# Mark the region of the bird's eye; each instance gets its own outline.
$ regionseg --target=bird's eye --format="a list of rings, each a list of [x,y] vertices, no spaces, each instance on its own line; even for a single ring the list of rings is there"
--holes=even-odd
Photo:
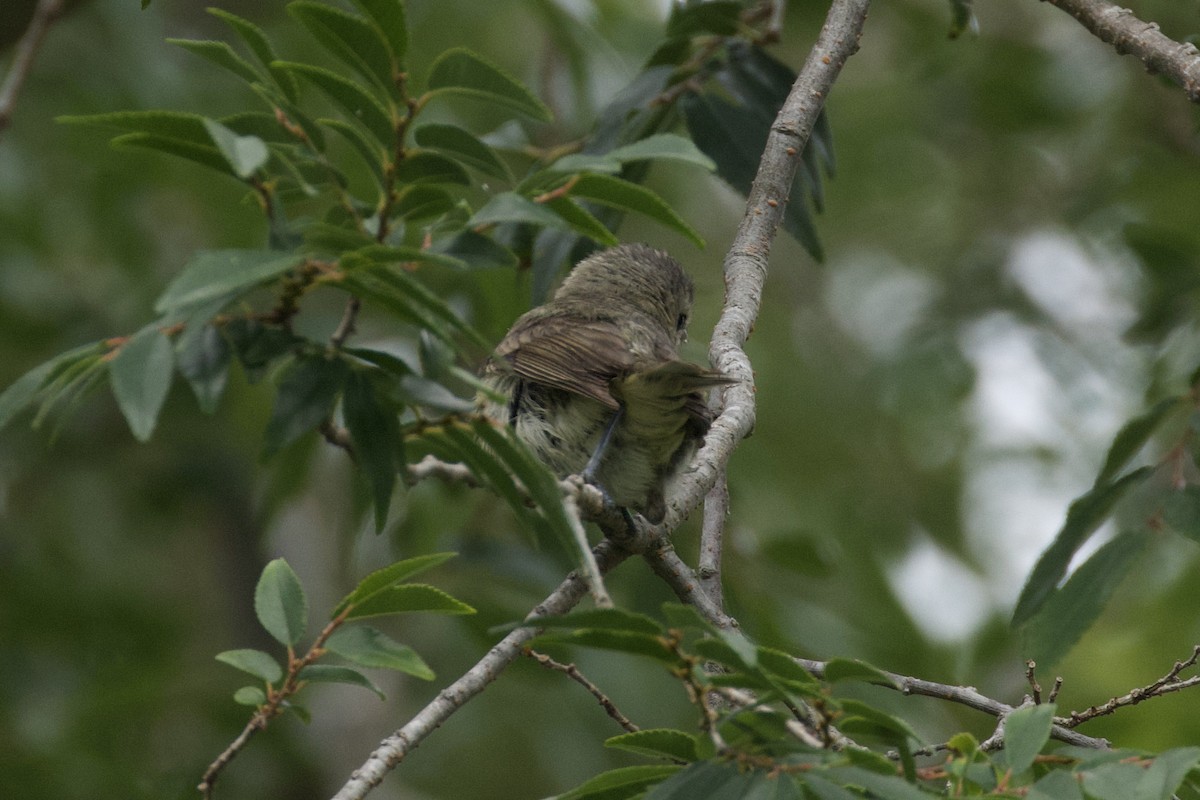
[[[688,317],[684,312],[678,315],[676,326],[677,324],[677,331],[682,331],[686,329],[688,321]]]

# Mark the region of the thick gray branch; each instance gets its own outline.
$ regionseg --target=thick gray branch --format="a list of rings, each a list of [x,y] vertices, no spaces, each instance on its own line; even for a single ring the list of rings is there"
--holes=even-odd
[[[1104,0],[1044,0],[1070,14],[1099,39],[1113,46],[1119,54],[1131,54],[1141,60],[1149,72],[1164,75],[1184,89],[1191,101],[1200,103],[1200,51],[1192,44],[1178,42],[1162,34],[1157,23],[1140,20],[1131,10]]]

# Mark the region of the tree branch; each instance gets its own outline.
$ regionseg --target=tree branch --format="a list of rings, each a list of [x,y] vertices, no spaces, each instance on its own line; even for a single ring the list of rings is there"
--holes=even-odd
[[[333,800],[361,800],[396,766],[427,737],[468,701],[483,691],[510,664],[521,656],[527,643],[541,632],[536,626],[516,628],[490,649],[485,656],[458,679],[444,689],[422,710],[397,731],[385,739],[358,769],[354,771],[347,782],[335,796]],[[526,617],[526,621],[534,621],[539,617],[561,615],[575,606],[588,591],[587,581],[573,572]],[[630,555],[605,539],[593,549],[601,573],[608,572]]]
[[[0,90],[0,132],[4,131],[11,123],[13,111],[19,94],[30,71],[35,57],[47,31],[62,12],[64,0],[39,0],[28,27],[17,44],[14,60]]]
[[[1102,41],[1113,46],[1119,54],[1131,54],[1141,60],[1150,73],[1164,75],[1184,89],[1191,102],[1200,103],[1200,52],[1194,44],[1178,42],[1162,34],[1157,23],[1144,21],[1135,16],[1132,11],[1104,0],[1044,0],[1076,18],[1085,28]]]
[[[574,663],[564,664],[555,660],[548,655],[541,653],[530,648],[525,648],[523,654],[551,670],[562,672],[585,688],[597,701],[609,716],[628,732],[636,732],[641,729],[621,712],[610,698],[595,684],[584,675]]]

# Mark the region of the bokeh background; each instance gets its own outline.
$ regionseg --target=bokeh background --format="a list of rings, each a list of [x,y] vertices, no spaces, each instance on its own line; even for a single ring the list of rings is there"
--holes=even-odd
[[[730,464],[732,507],[726,579],[729,608],[756,639],[811,657],[849,656],[1015,701],[1024,689],[1018,639],[1005,624],[1026,572],[1061,523],[1069,501],[1089,487],[1116,428],[1160,394],[1180,390],[1200,359],[1195,290],[1200,284],[1200,150],[1196,109],[1182,93],[1100,43],[1059,10],[1034,0],[977,0],[979,33],[951,41],[944,0],[890,0],[873,8],[859,54],[850,61],[828,104],[839,165],[817,224],[828,258],[818,266],[786,234],[776,242],[763,311],[748,349],[758,377],[759,424]],[[247,711],[229,699],[241,678],[211,657],[224,649],[272,646],[252,617],[253,582],[268,559],[287,556],[320,614],[365,572],[394,559],[444,549],[463,553],[428,578],[481,610],[475,617],[391,620],[387,632],[417,648],[440,676],[433,684],[378,675],[389,700],[342,685],[310,689],[311,724],[279,719],[222,776],[219,797],[328,797],[376,743],[479,657],[496,636],[488,628],[520,617],[559,580],[561,566],[514,531],[501,504],[482,493],[430,484],[400,491],[384,535],[371,532],[363,489],[343,455],[308,439],[265,464],[258,458],[272,391],[236,375],[219,412],[207,418],[178,381],[151,444],[136,445],[108,393],[90,395],[63,424],[31,431],[25,419],[0,434],[0,796],[31,798],[189,798],[204,767],[243,726]],[[0,387],[67,347],[140,329],[160,291],[196,249],[258,246],[265,227],[239,185],[167,156],[109,148],[102,131],[55,124],[55,116],[162,107],[220,116],[252,104],[230,78],[163,39],[225,37],[224,27],[193,0],[83,0],[50,32],[0,149]],[[659,39],[667,3],[638,0],[409,0],[414,72],[447,46],[466,45],[521,77],[555,109],[557,122],[533,134],[549,142],[585,133],[597,108],[631,77]],[[374,795],[383,798],[533,798],[562,791],[604,768],[637,761],[598,744],[620,731],[575,684],[523,661],[422,745]],[[1060,705],[1081,708],[1155,679],[1200,641],[1196,546],[1165,539],[1126,582],[1107,611],[1057,671],[1066,678]],[[630,218],[619,234],[669,249],[688,265],[700,288],[689,356],[700,361],[721,300],[720,262],[742,210],[738,195],[694,168],[662,166],[650,180],[709,241],[704,251],[650,223]],[[593,653],[568,653],[642,726],[695,724],[679,687],[653,666]],[[1096,722],[1086,731],[1135,748],[1193,744],[1200,736],[1200,696],[1183,693]],[[470,319],[495,340],[528,303],[528,276],[497,272],[468,276],[452,291]],[[962,728],[987,736],[988,719],[931,700],[876,695],[935,742]],[[275,2],[238,0],[222,7],[263,24],[286,57],[311,57],[314,47]],[[827,4],[791,2],[777,56],[798,69]],[[670,595],[640,563],[629,562],[611,580],[620,603],[652,613]],[[1134,9],[1177,40],[1200,31],[1200,2],[1143,0]],[[5,0],[0,7],[0,63],[7,65],[33,1]],[[306,306],[304,326],[332,331],[339,310],[333,301]],[[367,319],[363,340],[388,338],[387,319]],[[696,530],[683,528],[677,545],[691,559]]]

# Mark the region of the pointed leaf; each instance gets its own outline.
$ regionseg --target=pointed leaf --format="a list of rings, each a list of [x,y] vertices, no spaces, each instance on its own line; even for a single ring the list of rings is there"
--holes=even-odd
[[[152,134],[132,133],[115,137],[111,142],[113,147],[119,149],[131,147],[152,150],[181,158],[230,176],[236,177],[225,158],[216,147],[208,144],[200,144]]]
[[[514,253],[491,238],[470,230],[465,230],[451,237],[435,242],[432,248],[435,252],[444,254],[463,262],[471,269],[500,269],[513,267],[518,263]]]
[[[387,41],[378,27],[366,19],[331,6],[305,0],[297,0],[287,6],[288,13],[295,19],[334,56],[388,93],[395,89],[395,77],[398,73]]]
[[[181,47],[222,67],[248,83],[253,83],[264,79],[262,75],[248,62],[235,53],[228,43],[220,41],[211,41],[168,38],[167,42]]]
[[[807,773],[803,778],[804,784],[816,800],[861,800],[862,795],[858,794],[831,782],[815,771]]]
[[[356,5],[371,19],[384,38],[397,65],[402,69],[405,61],[408,47],[408,36],[404,4],[399,0],[352,0]]]
[[[274,657],[264,651],[253,649],[238,649],[223,652],[216,655],[216,660],[259,678],[268,683],[275,683],[283,678],[283,670]]]
[[[505,192],[494,196],[472,216],[468,223],[468,227],[475,229],[485,226],[511,222],[526,223],[538,226],[569,230],[567,223],[559,216],[543,206],[512,192]]]
[[[65,352],[31,369],[0,393],[0,430],[7,426],[15,417],[27,409],[34,402],[49,383],[60,373],[71,366],[99,356],[105,350],[103,342],[95,342]]]
[[[1060,770],[1048,773],[1038,780],[1029,790],[1026,800],[1084,800],[1082,790],[1076,776],[1072,773]]]
[[[671,729],[648,729],[611,737],[604,742],[605,746],[644,755],[668,758],[686,762],[698,760],[695,737],[682,731]]]
[[[622,163],[643,160],[673,160],[696,165],[710,171],[716,171],[716,163],[706,155],[689,139],[678,134],[660,133],[610,151],[606,156]]]
[[[475,614],[475,609],[467,604],[434,587],[420,584],[404,584],[396,586],[391,586],[375,593],[360,603],[355,604],[346,619],[360,619],[368,617],[403,613],[422,612],[456,614]]]
[[[404,184],[423,183],[451,183],[465,186],[470,184],[470,179],[466,171],[457,161],[432,151],[410,150],[404,159],[397,164],[396,171],[397,180]]]
[[[235,174],[240,178],[248,179],[267,162],[270,154],[265,143],[256,136],[239,136],[220,123],[210,119],[204,119],[204,125],[212,140]]]
[[[430,94],[454,93],[473,97],[493,103],[540,121],[549,121],[553,118],[550,110],[526,88],[506,73],[465,48],[453,48],[440,55],[431,66],[426,85]]]
[[[382,700],[387,698],[380,688],[364,675],[356,670],[347,667],[319,664],[311,664],[302,668],[297,676],[301,681],[341,683],[359,686],[368,689],[373,692]]]
[[[488,175],[508,182],[512,181],[511,173],[505,164],[489,146],[467,131],[457,126],[446,124],[423,124],[414,131],[415,142],[422,147],[438,151],[455,158],[467,166]]]
[[[396,411],[380,400],[370,376],[366,371],[356,369],[349,372],[345,383],[343,401],[343,414],[354,445],[354,449],[360,466],[366,474],[371,485],[374,502],[376,532],[380,532],[385,525],[397,474],[397,451],[402,445]]]
[[[1192,408],[1192,403],[1187,396],[1176,396],[1163,399],[1143,414],[1127,422],[1116,435],[1106,457],[1105,462],[1096,480],[1096,486],[1107,484],[1146,443],[1161,426],[1175,414],[1185,413]]]
[[[145,328],[124,344],[109,365],[112,387],[119,406],[135,437],[140,441],[146,442],[153,432],[157,419],[170,387],[174,369],[173,350],[169,339],[155,325]]]
[[[1189,772],[1195,769],[1200,759],[1200,747],[1186,747],[1166,751],[1156,756],[1153,762],[1142,777],[1133,800],[1170,800],[1176,794]]]
[[[426,680],[434,680],[435,674],[413,649],[394,640],[371,626],[355,626],[338,628],[326,641],[326,649],[357,664],[367,667],[391,669]]]
[[[1068,511],[1066,521],[1053,542],[1041,556],[1029,576],[1016,605],[1011,624],[1016,627],[1029,620],[1043,605],[1065,573],[1074,554],[1092,533],[1107,519],[1120,498],[1147,479],[1153,473],[1149,467],[1134,471],[1113,482],[1097,486],[1074,501]]]
[[[454,552],[443,552],[402,560],[371,573],[362,580],[355,589],[339,602],[330,617],[336,617],[347,605],[360,603],[379,592],[400,582],[437,566],[456,556]]]
[[[297,98],[297,88],[293,79],[286,72],[270,67],[275,60],[275,54],[264,32],[258,26],[243,18],[222,9],[209,7],[207,11],[227,24],[246,44],[258,59],[269,71],[273,79],[289,100],[294,102]]]
[[[543,205],[564,219],[572,229],[604,246],[616,246],[619,242],[618,238],[597,218],[572,199],[565,197],[559,197],[548,200]]]
[[[1143,768],[1133,763],[1108,763],[1100,765],[1093,769],[1081,772],[1082,784],[1090,800],[1131,800],[1136,797],[1137,789],[1144,775]]]
[[[1017,709],[1005,717],[1004,732],[1004,750],[1008,766],[1014,774],[1018,775],[1031,767],[1036,757],[1049,740],[1055,709],[1054,704],[1042,704]]]
[[[214,324],[199,319],[188,324],[177,345],[176,360],[179,371],[190,384],[202,412],[208,414],[214,413],[227,382],[228,372],[232,351],[227,341]]]
[[[329,417],[345,380],[348,366],[342,358],[327,358],[323,355],[298,357],[281,377],[274,406],[264,434],[264,456],[268,457],[315,428]]]
[[[357,127],[342,120],[326,118],[319,118],[317,123],[335,131],[350,143],[373,174],[378,184],[382,187],[384,180],[384,171],[383,164],[387,157],[381,145],[373,139],[369,138]]]
[[[329,70],[309,64],[280,61],[275,65],[312,83],[345,111],[348,116],[364,125],[385,147],[390,148],[395,140],[395,126],[390,112],[367,90],[360,85]]]
[[[263,628],[280,643],[289,647],[295,646],[306,633],[308,613],[307,598],[296,574],[283,558],[277,558],[268,563],[263,570],[256,587],[254,602],[256,615]]]
[[[1144,531],[1122,532],[1102,547],[1077,569],[1064,586],[1052,594],[1024,629],[1023,648],[1026,656],[1048,667],[1058,662],[1091,625],[1148,544],[1149,534]]]
[[[275,278],[300,264],[304,258],[300,256],[268,250],[219,250],[198,252],[155,303],[155,310],[161,314],[182,308],[200,305],[239,290],[248,289]]]
[[[828,776],[849,786],[860,786],[870,792],[872,797],[877,797],[881,800],[926,800],[937,795],[927,793],[902,779],[893,775],[884,775],[858,767],[839,767],[826,771]]]
[[[704,247],[704,241],[696,231],[690,226],[660,197],[649,189],[614,176],[594,174],[583,174],[570,186],[570,196],[586,198],[618,209],[638,212],[684,235],[700,247]]]
[[[691,764],[652,788],[645,796],[645,800],[692,800],[699,797],[708,800],[740,800],[754,781],[754,773],[743,773],[735,765],[714,761],[702,761]]]
[[[836,658],[827,662],[824,677],[827,682],[834,683],[849,680],[873,683],[900,688],[886,672],[864,661]]]
[[[203,124],[205,117],[199,114],[168,111],[124,111],[82,116],[60,116],[55,120],[61,123],[91,125],[113,128],[134,133],[149,134],[170,139],[175,139],[194,144],[205,145],[211,144],[211,140]]]
[[[676,765],[647,765],[614,769],[597,775],[575,788],[558,796],[556,800],[623,800],[640,795],[648,788],[683,769]]]

